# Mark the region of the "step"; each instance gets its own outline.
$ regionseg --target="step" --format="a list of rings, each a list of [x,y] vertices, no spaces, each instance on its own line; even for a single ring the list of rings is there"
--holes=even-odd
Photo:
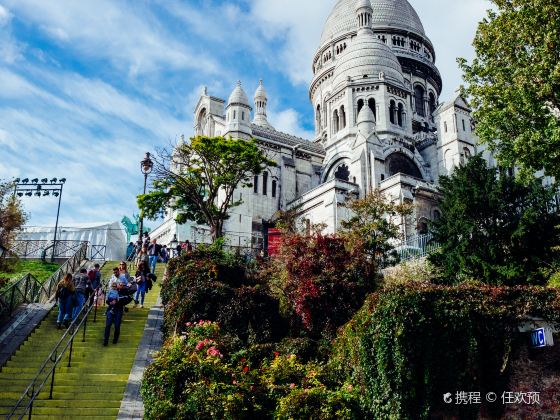
[[[119,412],[120,406],[113,408],[83,408],[65,409],[49,407],[41,407],[33,408],[33,414],[32,418],[35,418],[35,414],[42,415],[57,415],[58,419],[60,415],[70,416],[68,417],[72,418],[77,419],[82,419],[82,416],[92,416],[97,415],[102,413],[103,415],[116,417]]]

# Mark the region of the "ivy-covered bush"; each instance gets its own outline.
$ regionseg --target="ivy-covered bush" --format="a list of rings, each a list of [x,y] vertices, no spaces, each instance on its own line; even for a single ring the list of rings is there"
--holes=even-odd
[[[336,341],[327,371],[331,381],[340,383],[347,381],[363,391],[360,397],[361,408],[372,418],[395,419],[427,419],[438,413],[444,413],[445,418],[476,418],[480,405],[444,405],[441,397],[446,393],[459,391],[500,392],[507,390],[511,355],[515,346],[528,342],[528,337],[520,337],[517,327],[527,316],[540,317],[554,322],[560,320],[560,293],[551,289],[532,287],[501,288],[462,286],[458,288],[414,284],[390,288],[372,296],[351,322],[344,327]],[[491,415],[499,417],[502,405],[486,405],[481,406]]]

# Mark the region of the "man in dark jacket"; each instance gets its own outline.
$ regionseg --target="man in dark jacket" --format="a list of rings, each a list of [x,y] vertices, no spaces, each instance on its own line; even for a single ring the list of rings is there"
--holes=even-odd
[[[79,273],[73,279],[75,287],[75,292],[76,300],[73,311],[73,321],[77,317],[81,310],[86,300],[88,290],[91,290],[91,283],[87,274],[87,270],[84,268],[82,268]]]

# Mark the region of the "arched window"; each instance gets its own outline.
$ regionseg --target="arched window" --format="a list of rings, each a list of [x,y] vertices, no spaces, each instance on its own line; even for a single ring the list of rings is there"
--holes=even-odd
[[[254,193],[258,193],[258,175],[255,175],[254,177],[254,181],[253,185],[254,189]]]
[[[444,122],[444,130],[447,134],[448,130],[447,122]]]
[[[233,119],[236,119],[236,112],[234,109],[233,114]]]
[[[368,105],[371,110],[373,113],[376,118],[376,106],[375,99],[373,98],[369,98],[368,101]]]
[[[463,150],[464,157],[467,159],[469,159],[471,156],[471,152],[469,148],[465,147]]]
[[[206,125],[206,121],[207,113],[206,108],[203,108],[199,114],[198,121],[197,120],[198,124],[199,133],[204,133],[204,130]]]
[[[441,212],[438,210],[434,210],[433,215],[433,220],[436,221],[440,219],[441,217]]]
[[[424,90],[421,86],[417,85],[414,89],[415,106],[415,110],[417,114],[421,116],[425,116],[424,103]]]
[[[275,198],[276,196],[277,186],[277,182],[278,181],[274,180],[272,182],[272,197]]]
[[[430,115],[431,113],[432,115],[436,108],[436,101],[435,96],[432,91],[429,94],[429,99]]]
[[[243,112],[242,110],[242,120],[244,120],[245,114],[244,110]]]
[[[339,115],[338,110],[335,110],[333,116],[333,129],[334,133],[338,132],[339,130]]]
[[[346,126],[346,119],[345,110],[344,106],[341,106],[340,111],[340,121],[339,125],[340,129],[344,129]]]
[[[390,120],[390,121],[393,125],[395,122],[395,114],[396,108],[395,103],[392,99],[390,102],[389,112]]]
[[[316,114],[316,125],[318,130],[320,130],[321,126],[321,108],[320,104],[317,105]]]
[[[267,195],[268,177],[268,172],[264,172],[263,175],[263,182],[262,191],[263,195]]]
[[[385,169],[389,177],[400,173],[411,176],[418,179],[423,179],[422,175],[419,168],[416,164],[411,158],[404,154],[399,152],[397,152],[388,156],[385,162]]]
[[[404,123],[404,107],[402,103],[399,103],[398,108],[397,118],[398,124],[401,127],[403,127]]]
[[[359,114],[359,113],[363,107],[364,105],[364,101],[363,99],[359,99],[357,105],[357,114]]]
[[[429,230],[429,225],[427,219],[423,218],[422,217],[419,221],[418,226],[418,233],[421,234],[427,234]]]

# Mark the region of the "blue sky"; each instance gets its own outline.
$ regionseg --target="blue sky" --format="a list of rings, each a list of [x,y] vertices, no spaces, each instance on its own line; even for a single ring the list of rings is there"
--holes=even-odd
[[[138,164],[146,152],[174,143],[181,134],[192,136],[192,113],[203,86],[208,86],[210,94],[226,99],[239,78],[251,98],[260,78],[264,79],[269,98],[269,119],[277,129],[307,138],[311,138],[313,117],[307,90],[311,75],[311,61],[318,44],[324,22],[336,0],[0,0],[0,179],[19,177],[67,177],[61,211],[61,224],[68,226],[79,223],[120,220],[123,215],[131,216],[135,209],[135,197],[142,189],[142,179]],[[445,83],[441,100],[447,100],[462,81],[455,60],[457,56],[472,57],[471,44],[477,25],[490,4],[485,0],[409,0],[417,11],[436,49],[437,63]],[[24,199],[24,206],[31,215],[28,225],[53,225],[56,214],[55,198]]]

